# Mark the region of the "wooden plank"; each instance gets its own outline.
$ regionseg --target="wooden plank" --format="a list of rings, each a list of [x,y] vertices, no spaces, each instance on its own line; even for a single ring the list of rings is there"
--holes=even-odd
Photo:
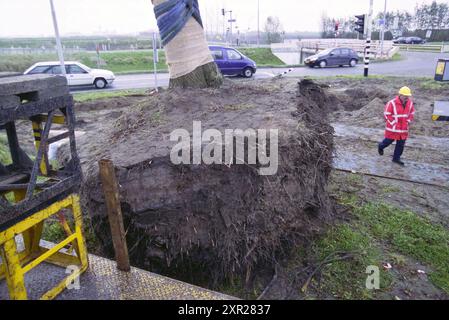
[[[52,137],[48,139],[48,145],[52,144],[53,143],[57,142],[61,140],[66,139],[70,137],[70,132],[68,131],[69,132],[65,132],[56,136]]]
[[[99,161],[100,175],[102,183],[110,225],[112,238],[114,247],[117,264],[117,268],[122,271],[130,271],[130,266],[128,252],[121,208],[119,196],[119,190],[114,168],[112,161],[105,159]]]
[[[10,191],[15,190],[25,190],[27,189],[29,184],[0,184],[0,192]],[[54,183],[36,183],[35,187],[38,189],[49,188],[56,184]]]
[[[14,165],[20,167],[20,159],[19,148],[20,148],[16,130],[16,127],[14,122],[8,122],[6,125],[7,136],[12,160]]]
[[[31,174],[30,181],[27,189],[26,196],[26,200],[30,200],[33,195],[34,190],[37,179],[37,176],[40,170],[40,164],[42,159],[47,152],[48,145],[47,142],[52,123],[52,119],[55,111],[54,110],[49,113],[47,121],[41,137],[40,146],[38,151],[36,157],[33,168]]]
[[[24,182],[29,178],[29,175],[27,174],[16,174],[7,176],[3,177],[0,177],[0,182],[2,185],[13,184],[17,183]]]

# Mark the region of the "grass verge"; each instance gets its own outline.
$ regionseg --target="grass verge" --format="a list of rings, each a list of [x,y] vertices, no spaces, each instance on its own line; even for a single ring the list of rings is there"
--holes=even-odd
[[[368,230],[372,236],[384,242],[386,246],[400,253],[411,257],[428,266],[433,270],[430,274],[430,279],[432,283],[449,294],[449,232],[441,226],[432,224],[431,222],[418,216],[412,212],[400,210],[391,206],[380,203],[370,203],[353,210],[364,227]]]
[[[320,281],[314,280],[313,286],[318,289],[319,296],[329,297],[348,300],[358,299],[373,299],[376,291],[366,289],[367,269],[370,266],[378,267],[381,271],[380,280],[380,286],[381,290],[387,289],[391,284],[392,279],[390,275],[382,269],[382,251],[377,245],[375,239],[363,228],[355,227],[352,225],[346,224],[331,228],[324,237],[320,239],[312,245],[311,251],[314,260],[319,261],[324,261],[334,254],[339,252],[352,254],[352,258],[347,260],[337,260],[325,266],[322,271]]]
[[[102,99],[119,97],[123,97],[137,95],[141,95],[145,94],[145,89],[139,89],[137,90],[127,90],[109,91],[95,92],[79,93],[75,93],[74,96],[74,100],[79,103],[92,101]]]
[[[427,79],[423,81],[421,85],[423,89],[434,90],[440,90],[449,89],[449,82],[439,82],[432,79]]]
[[[403,256],[410,257],[430,268],[429,280],[437,287],[449,294],[449,231],[442,226],[436,225],[412,212],[399,209],[383,203],[370,203],[360,204],[356,196],[343,196],[341,203],[350,207],[355,218],[349,223],[331,228],[326,235],[313,244],[311,249],[313,259],[320,261],[330,254],[337,252],[357,252],[353,259],[345,261],[338,261],[327,266],[323,271],[319,287],[319,291],[340,299],[371,299],[387,291],[391,285],[393,280],[392,275],[382,269],[382,262],[390,260],[394,257]],[[365,283],[367,276],[366,267],[371,265],[380,267],[381,273],[381,291],[370,291],[366,289]]]
[[[255,61],[258,67],[270,67],[275,66],[280,67],[285,66],[285,62],[284,64],[278,57],[273,54],[270,48],[238,48],[238,50],[251,59]]]
[[[434,223],[427,219],[419,216],[411,211],[402,210],[384,203],[377,203],[369,202],[364,204],[360,204],[356,196],[343,196],[341,202],[351,208],[353,213],[357,219],[351,222],[352,230],[360,230],[376,241],[389,251],[411,257],[426,265],[433,270],[430,274],[430,279],[432,283],[449,294],[449,231],[442,226]]]

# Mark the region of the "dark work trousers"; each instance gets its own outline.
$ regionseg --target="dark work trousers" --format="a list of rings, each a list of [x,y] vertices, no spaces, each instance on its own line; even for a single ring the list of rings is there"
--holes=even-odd
[[[406,141],[407,140],[397,140],[393,158],[394,161],[400,161],[402,155],[405,147]],[[392,144],[396,140],[390,139],[384,139],[379,145],[379,146],[382,150],[386,148]]]

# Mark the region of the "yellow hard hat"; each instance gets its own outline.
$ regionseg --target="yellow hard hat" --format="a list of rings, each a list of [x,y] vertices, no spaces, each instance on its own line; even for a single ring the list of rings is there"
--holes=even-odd
[[[412,96],[412,92],[410,88],[406,86],[402,87],[399,91],[399,95],[408,96],[408,97]]]

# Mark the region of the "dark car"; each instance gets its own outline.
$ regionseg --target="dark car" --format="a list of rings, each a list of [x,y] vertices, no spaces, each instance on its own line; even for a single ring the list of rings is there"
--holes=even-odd
[[[215,46],[210,46],[209,48],[216,63],[223,75],[241,75],[247,78],[251,78],[255,74],[257,70],[257,66],[255,62],[240,52],[235,49],[227,47]]]
[[[407,44],[407,38],[405,37],[400,37],[398,38],[393,40],[393,43],[398,44]]]
[[[419,37],[407,37],[406,40],[406,44],[422,44],[426,43],[426,40],[423,39]]]
[[[347,48],[331,48],[323,51],[315,55],[309,57],[305,59],[304,63],[312,68],[316,66],[323,68],[330,66],[343,66],[347,65],[352,67],[356,66],[359,60],[359,56],[353,49]]]

